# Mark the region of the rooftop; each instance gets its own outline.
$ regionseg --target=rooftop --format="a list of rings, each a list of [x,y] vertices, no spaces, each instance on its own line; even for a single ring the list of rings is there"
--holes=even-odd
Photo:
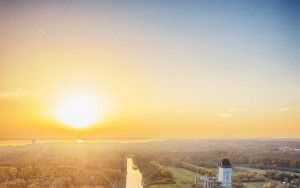
[[[223,158],[220,164],[220,167],[225,168],[231,168],[232,167],[230,162],[226,157],[224,160]]]

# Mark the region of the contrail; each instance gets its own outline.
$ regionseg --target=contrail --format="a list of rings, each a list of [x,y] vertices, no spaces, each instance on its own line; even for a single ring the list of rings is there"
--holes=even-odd
[[[37,26],[34,27],[38,30],[36,31],[38,31],[42,33],[43,35],[47,36],[47,34],[44,30]]]

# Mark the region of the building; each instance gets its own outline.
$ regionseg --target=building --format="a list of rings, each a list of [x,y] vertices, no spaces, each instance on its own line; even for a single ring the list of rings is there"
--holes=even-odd
[[[223,159],[220,164],[219,166],[218,175],[218,181],[221,182],[222,187],[227,188],[231,188],[232,186],[232,167],[230,161],[227,159]]]
[[[300,155],[300,149],[294,149],[294,152],[296,155]]]
[[[36,144],[36,142],[37,144],[36,139],[32,139],[31,142],[32,144]]]
[[[221,182],[218,181],[217,178],[210,177],[206,177],[196,176],[195,178],[195,182],[193,183],[197,186],[195,187],[200,187],[200,186],[204,188],[214,188],[221,187]]]
[[[232,186],[232,167],[230,161],[227,159],[223,159],[220,164],[219,167],[218,173],[218,177],[206,177],[196,176],[194,182],[194,184],[197,186],[195,187],[214,188],[218,187],[227,188],[231,188]]]
[[[284,147],[279,147],[279,151],[282,152],[289,152],[293,151],[293,148],[286,146],[282,146]]]
[[[286,146],[282,146],[284,147],[279,147],[279,151],[285,153],[292,153],[298,155],[300,155],[300,149],[298,149]]]

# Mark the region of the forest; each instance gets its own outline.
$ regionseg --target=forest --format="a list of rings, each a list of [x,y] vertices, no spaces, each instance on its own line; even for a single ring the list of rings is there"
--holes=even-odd
[[[39,187],[80,187],[84,186],[97,187],[125,187],[126,167],[126,162],[122,153],[120,153],[109,151],[104,151],[100,148],[94,145],[80,144],[61,144],[42,144],[21,146],[9,147],[1,147],[0,164],[0,187],[26,187],[30,188]]]
[[[299,141],[277,141],[239,140],[154,140],[143,142],[134,139],[132,142],[93,140],[87,141],[80,143],[72,141],[48,142],[39,142],[31,144],[8,146],[0,146],[0,188],[30,188],[49,187],[53,188],[90,187],[121,188],[126,188],[127,164],[126,160],[128,157],[132,158],[136,169],[142,174],[142,182],[143,188],[164,185],[172,185],[181,187],[193,186],[195,176],[217,177],[218,172],[218,167],[220,162],[223,158],[227,158],[231,161],[233,168],[233,188],[241,188],[252,183],[267,187],[300,187],[299,172],[299,154],[290,149],[286,151],[279,150],[283,145],[292,148],[299,148]],[[184,179],[177,178],[183,172],[188,173],[190,176]]]

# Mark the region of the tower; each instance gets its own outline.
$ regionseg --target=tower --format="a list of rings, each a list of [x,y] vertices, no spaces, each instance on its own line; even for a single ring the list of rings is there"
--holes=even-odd
[[[221,182],[221,186],[225,188],[231,188],[232,186],[232,168],[231,164],[229,160],[225,158],[224,160],[223,158],[219,166],[218,177],[218,181]]]

